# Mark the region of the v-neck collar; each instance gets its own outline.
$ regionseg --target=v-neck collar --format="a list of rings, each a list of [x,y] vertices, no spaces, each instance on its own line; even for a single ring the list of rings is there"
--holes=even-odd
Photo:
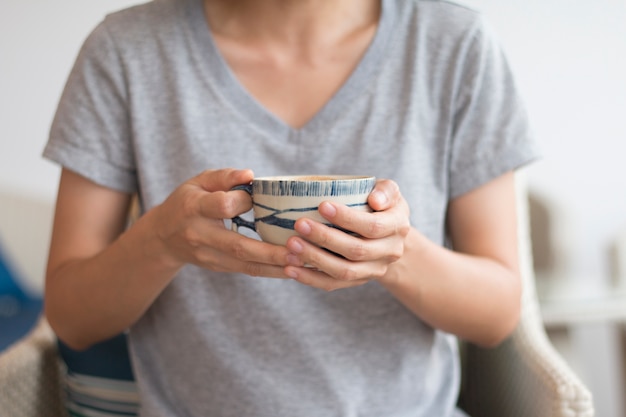
[[[213,89],[246,120],[273,137],[296,138],[328,128],[354,100],[367,89],[381,64],[393,29],[396,13],[392,0],[382,0],[380,20],[373,39],[363,56],[348,78],[335,93],[305,125],[299,128],[294,128],[271,112],[252,96],[235,75],[217,47],[206,19],[202,0],[187,0],[191,31],[199,53],[199,58]]]

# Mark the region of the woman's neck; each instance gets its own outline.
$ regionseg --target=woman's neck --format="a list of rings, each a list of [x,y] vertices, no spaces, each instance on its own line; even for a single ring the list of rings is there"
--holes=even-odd
[[[357,66],[374,38],[380,17],[380,0],[205,0],[206,17],[216,45],[232,72],[248,92],[269,111],[294,128],[300,128],[316,114],[343,85]]]
[[[320,0],[205,0],[206,17],[213,33],[220,36],[241,41],[251,41],[278,44],[285,46],[302,48],[333,44],[378,21],[380,13],[380,0],[336,0],[332,1]]]

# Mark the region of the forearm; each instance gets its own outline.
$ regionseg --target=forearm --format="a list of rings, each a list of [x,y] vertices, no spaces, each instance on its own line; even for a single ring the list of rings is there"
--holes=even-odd
[[[143,218],[102,251],[91,257],[66,261],[49,272],[46,283],[45,312],[47,318],[61,339],[74,348],[81,349],[121,332],[137,321],[168,284],[181,266],[163,256],[158,240],[151,237],[150,218]]]
[[[521,288],[517,272],[489,258],[473,256],[455,252],[430,242],[413,228],[407,237],[404,256],[391,266],[385,278],[380,281],[394,296],[419,317],[431,326],[456,335],[463,339],[485,346],[492,346],[500,342],[514,329],[519,316]]]

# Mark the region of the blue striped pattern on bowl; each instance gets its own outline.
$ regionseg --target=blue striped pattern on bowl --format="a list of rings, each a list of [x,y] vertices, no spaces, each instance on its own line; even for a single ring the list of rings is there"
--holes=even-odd
[[[314,196],[318,197],[331,196],[340,196],[369,193],[373,187],[376,179],[372,177],[364,177],[356,181],[351,176],[344,179],[340,177],[329,177],[328,179],[312,180],[299,180],[296,178],[285,177],[284,181],[270,178],[259,178],[254,180],[252,186],[253,190],[253,194],[258,194],[278,196]]]

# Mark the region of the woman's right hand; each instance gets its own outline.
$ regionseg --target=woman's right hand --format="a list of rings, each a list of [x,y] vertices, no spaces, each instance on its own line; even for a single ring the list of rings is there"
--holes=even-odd
[[[119,333],[137,321],[175,277],[178,270],[187,263],[216,271],[245,273],[249,275],[286,278],[283,268],[287,261],[288,249],[252,239],[226,229],[223,220],[245,212],[252,206],[249,195],[242,191],[229,191],[233,186],[250,182],[253,175],[252,171],[227,169],[204,172],[181,185],[161,204],[154,207],[127,229],[126,224],[131,196],[99,185],[64,168],[61,176],[46,276],[45,295],[45,315],[58,336],[74,349],[82,349]]]
[[[162,252],[173,265],[193,264],[210,270],[222,272],[238,272],[253,276],[260,276],[286,278],[284,267],[287,263],[288,250],[283,247],[270,244],[243,236],[226,228],[223,219],[230,219],[251,209],[251,199],[247,193],[240,191],[230,191],[234,186],[248,183],[255,177],[251,170],[220,169],[205,171],[179,186],[164,202],[147,213],[145,220],[153,223],[155,249]]]

